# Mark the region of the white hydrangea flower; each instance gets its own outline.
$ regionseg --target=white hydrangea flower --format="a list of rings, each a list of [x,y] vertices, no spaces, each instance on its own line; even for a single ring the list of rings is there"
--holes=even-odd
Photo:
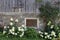
[[[12,31],[15,31],[15,27],[12,27]]]
[[[7,33],[5,32],[7,31],[3,31],[3,34]]]
[[[43,35],[39,35],[42,37],[43,37]]]
[[[25,25],[22,25],[22,27],[25,27]]]
[[[56,35],[53,36],[56,37]]]
[[[17,33],[14,34],[17,35]]]
[[[4,30],[6,27],[7,26],[4,26]]]
[[[18,36],[22,37],[24,34],[24,33],[23,31],[21,35]]]
[[[20,31],[20,28],[17,30]]]
[[[54,26],[55,25],[51,25],[51,30]]]
[[[16,19],[15,22],[18,22],[18,19]]]
[[[25,25],[24,25],[22,25],[22,29],[23,27],[26,32],[27,28]]]
[[[10,18],[11,21],[13,21],[13,18]]]
[[[44,37],[47,38],[47,36]]]
[[[51,35],[47,35],[48,39],[50,36]]]
[[[49,21],[47,25],[50,25],[51,23],[51,21]]]
[[[49,33],[45,32],[45,36],[46,35]]]
[[[16,33],[12,32],[13,35]]]
[[[43,32],[39,31],[40,34],[43,34]]]
[[[52,30],[51,35],[55,35],[55,32],[53,31]]]
[[[18,27],[19,32],[21,28],[22,27]]]
[[[23,27],[21,30],[20,28],[20,31],[24,31]]]
[[[9,32],[12,33],[12,30],[10,28]]]
[[[11,21],[10,23],[11,27],[13,24]]]

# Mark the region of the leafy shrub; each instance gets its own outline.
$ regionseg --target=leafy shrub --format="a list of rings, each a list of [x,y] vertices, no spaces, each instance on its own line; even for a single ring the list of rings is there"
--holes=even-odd
[[[53,22],[49,21],[47,24],[47,26],[46,31],[42,32],[43,31],[39,31],[40,37],[47,40],[48,38],[48,40],[52,40],[54,38],[58,38],[59,36],[58,35],[60,32],[59,31],[59,27],[51,23]]]
[[[25,31],[26,31],[26,26],[22,25],[23,26],[18,26],[17,23],[18,23],[18,19],[14,20],[13,19],[12,17],[10,20],[10,24],[8,26],[4,26],[3,34],[5,35],[9,35],[22,37],[23,36]]]
[[[25,36],[29,38],[37,38],[37,33],[35,29],[33,28],[27,28],[27,31],[25,31]]]

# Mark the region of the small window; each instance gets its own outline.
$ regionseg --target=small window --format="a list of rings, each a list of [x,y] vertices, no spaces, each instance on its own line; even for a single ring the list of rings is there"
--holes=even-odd
[[[39,19],[37,18],[25,18],[25,25],[28,27],[39,27]]]

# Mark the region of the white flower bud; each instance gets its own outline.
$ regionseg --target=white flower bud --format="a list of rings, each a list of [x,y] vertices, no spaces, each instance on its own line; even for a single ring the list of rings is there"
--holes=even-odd
[[[43,37],[43,35],[39,35],[42,37]]]
[[[12,27],[12,31],[15,31],[15,27]]]
[[[44,37],[47,38],[47,36]]]
[[[49,33],[45,32],[45,36],[46,35]]]
[[[51,35],[55,35],[55,32],[53,31],[52,30]]]
[[[12,33],[12,30],[10,28],[9,32]]]
[[[13,18],[9,19],[12,21],[13,21]]]
[[[17,29],[20,31],[24,31],[23,27],[22,29]]]
[[[18,22],[18,19],[16,19],[15,22]]]
[[[25,25],[22,25],[22,27],[25,27]]]
[[[51,25],[51,30],[54,26],[55,25]]]
[[[17,33],[14,34],[17,35]]]
[[[11,21],[10,23],[11,27],[13,24]]]
[[[18,31],[21,31],[20,29],[22,28],[20,27],[18,27]]]
[[[47,25],[50,25],[51,23],[51,21],[49,21]]]
[[[50,36],[51,35],[47,35],[48,39]]]
[[[53,36],[56,37],[56,35]]]
[[[7,26],[4,26],[4,30],[6,27]]]
[[[11,33],[14,35],[14,32]]]
[[[40,34],[43,34],[43,32],[39,31]]]

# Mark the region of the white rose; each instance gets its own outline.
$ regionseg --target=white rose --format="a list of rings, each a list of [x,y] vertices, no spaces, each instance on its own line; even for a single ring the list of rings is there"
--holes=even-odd
[[[46,35],[49,33],[45,32],[45,36]]]
[[[11,27],[13,24],[11,21],[10,23]]]
[[[4,26],[4,30],[6,27],[7,26]]]
[[[18,19],[16,19],[15,22],[18,22]]]
[[[11,21],[13,21],[13,18],[10,18]]]
[[[51,30],[54,26],[55,25],[51,25]]]
[[[3,34],[7,33],[5,32],[7,31],[3,31]]]

